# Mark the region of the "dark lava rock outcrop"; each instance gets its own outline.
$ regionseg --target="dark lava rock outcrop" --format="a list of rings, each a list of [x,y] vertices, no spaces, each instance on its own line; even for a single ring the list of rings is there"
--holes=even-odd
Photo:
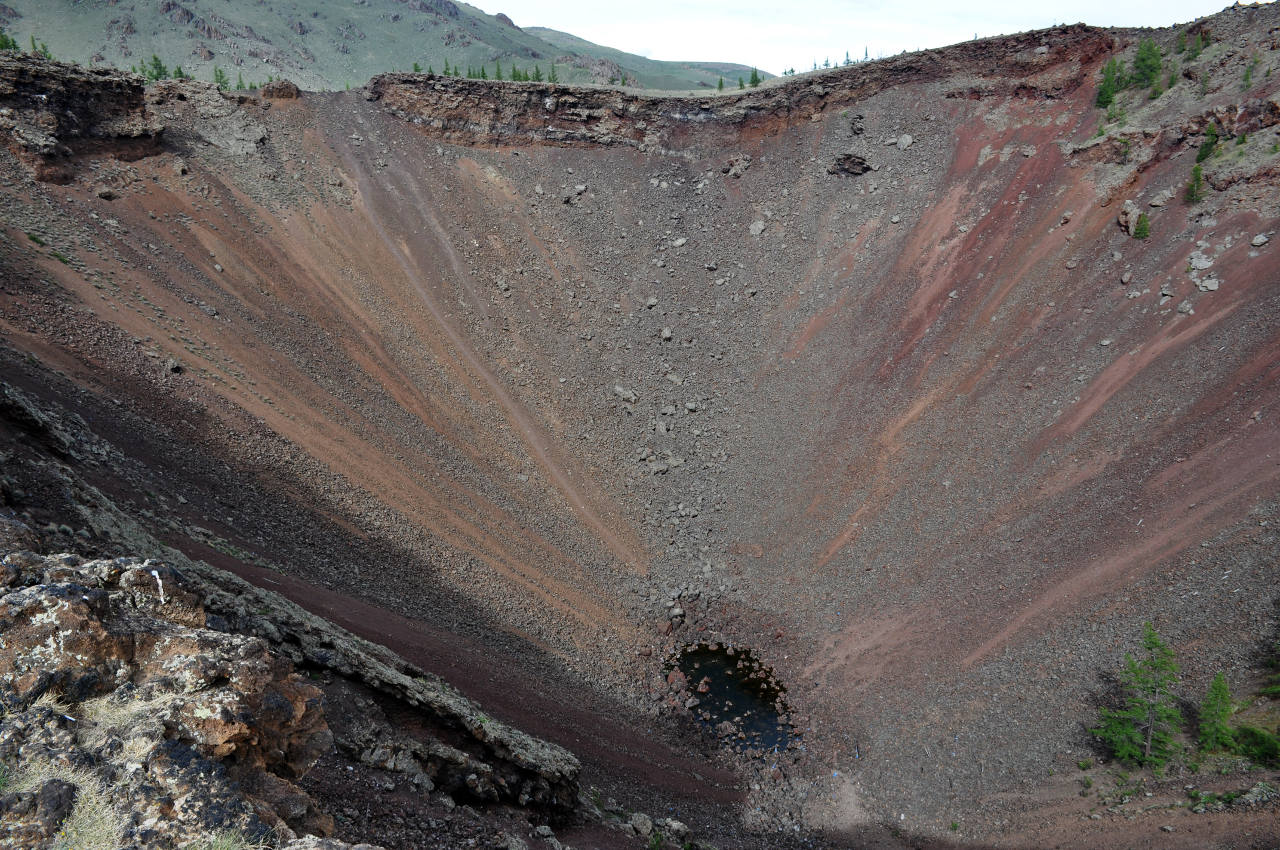
[[[43,179],[66,179],[66,159],[75,152],[83,153],[106,147],[116,156],[135,158],[153,150],[164,126],[144,110],[144,81],[136,75],[112,69],[89,68],[7,52],[0,52],[0,135],[4,136],[10,150],[29,162]]]
[[[578,763],[569,753],[492,721],[449,687],[389,654],[232,577],[195,565],[180,570],[159,561],[134,558],[87,560],[73,555],[39,556],[19,550],[0,561],[0,692],[6,711],[0,722],[0,759],[14,792],[0,798],[0,831],[7,847],[51,848],[56,838],[76,846],[176,847],[216,833],[233,833],[252,841],[271,833],[277,840],[332,834],[335,822],[297,782],[337,745],[357,761],[403,776],[422,794],[435,790],[479,802],[512,804],[562,816],[576,806]],[[399,707],[401,724],[390,723],[374,700]],[[329,710],[339,719],[335,730],[325,718]],[[402,725],[408,716],[417,720],[408,731]]]

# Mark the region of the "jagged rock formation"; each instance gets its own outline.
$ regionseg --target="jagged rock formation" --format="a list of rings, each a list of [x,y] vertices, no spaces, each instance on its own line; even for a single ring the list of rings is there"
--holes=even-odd
[[[421,793],[438,789],[464,799],[519,805],[562,817],[576,806],[578,762],[568,753],[489,719],[445,684],[276,596],[196,563],[179,570],[159,561],[125,558],[102,560],[13,552],[0,561],[5,594],[0,597],[0,688],[6,711],[0,726],[0,760],[8,776],[30,789],[0,800],[0,827],[10,847],[46,848],[62,833],[73,845],[175,847],[219,833],[291,841],[296,834],[326,836],[334,831],[334,821],[297,782],[337,744],[356,761],[406,776]],[[389,722],[371,698],[375,695],[413,713],[419,720],[415,733]],[[297,664],[313,678],[329,677],[321,687],[294,671]],[[425,732],[423,724],[448,736],[449,745]],[[334,730],[325,719],[329,711],[341,718]]]
[[[5,134],[10,150],[35,166],[40,180],[58,180],[67,174],[62,165],[73,152],[86,153],[106,148],[122,159],[137,158],[154,151],[163,124],[145,113],[143,83],[137,76],[108,69],[91,69],[50,61],[33,61],[10,52],[0,52],[0,132]]]
[[[28,163],[0,152],[0,277],[3,503],[54,549],[167,557],[166,546],[241,573],[449,675],[496,714],[576,751],[592,784],[627,808],[664,812],[733,846],[882,839],[887,823],[913,841],[951,836],[1014,845],[1063,841],[1131,844],[1186,796],[1181,781],[1151,786],[1150,811],[1101,810],[1077,792],[1102,686],[1149,618],[1181,656],[1188,699],[1220,668],[1247,689],[1274,621],[1274,565],[1280,549],[1280,397],[1276,392],[1280,187],[1278,12],[1273,5],[1235,8],[1186,29],[1144,32],[1065,27],[905,56],[719,98],[639,98],[625,93],[386,75],[362,91],[266,99],[177,82],[147,88],[146,116],[165,125],[153,156],[70,156],[65,184],[39,182]],[[749,646],[783,683],[803,747],[738,764],[742,792],[723,762],[666,738],[688,716],[664,674],[670,653],[691,642]],[[399,703],[423,698],[398,678],[347,681],[327,691],[350,766],[459,765],[420,740],[366,741],[355,717],[401,717],[371,691],[391,686]],[[1126,90],[1110,112],[1094,106],[1101,65],[1151,36],[1169,61],[1159,92]],[[1249,811],[1175,815],[1187,842],[1260,830],[1272,802]],[[471,797],[520,801],[526,774],[477,771]],[[1201,160],[1203,198],[1186,193],[1212,124],[1220,143]],[[483,722],[457,751],[490,764]],[[300,783],[338,787],[324,760]],[[1208,45],[1195,57],[1177,48],[1190,32]],[[297,664],[315,650],[282,642]]]
[[[732,96],[654,97],[605,89],[585,89],[536,83],[495,86],[483,82],[396,74],[383,74],[369,81],[368,91],[394,113],[428,130],[431,135],[464,144],[558,144],[625,145],[643,150],[706,154],[721,147],[818,119],[824,112],[841,110],[905,82],[917,85],[945,81],[944,98],[1012,97],[1026,99],[1062,97],[1085,83],[1095,61],[1111,48],[1112,38],[1096,28],[1074,26],[1055,29],[1042,39],[1051,49],[1040,51],[1032,39],[1012,37],[917,53],[801,78],[784,86],[771,86]]]

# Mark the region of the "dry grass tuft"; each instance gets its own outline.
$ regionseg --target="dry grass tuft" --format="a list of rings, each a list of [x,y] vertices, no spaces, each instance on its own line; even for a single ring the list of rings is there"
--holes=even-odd
[[[54,850],[115,850],[124,827],[124,818],[113,806],[102,781],[91,771],[44,761],[35,761],[24,765],[16,772],[9,790],[16,791],[35,791],[49,779],[58,779],[76,786],[76,800],[71,813],[61,826],[53,844]]]

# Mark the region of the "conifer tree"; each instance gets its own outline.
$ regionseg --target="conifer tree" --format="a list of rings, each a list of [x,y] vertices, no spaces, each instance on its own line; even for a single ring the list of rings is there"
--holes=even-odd
[[[1,27],[0,29],[0,50],[18,50],[19,48],[18,44],[14,38],[6,33]]]
[[[752,67],[749,83],[751,87],[758,87],[762,83],[757,68]]]
[[[1133,238],[1138,239],[1145,239],[1149,237],[1150,233],[1150,223],[1147,214],[1144,212],[1139,214],[1133,230]]]
[[[724,91],[724,80],[722,76],[718,78],[717,89],[719,91]]]
[[[1201,165],[1197,164],[1193,166],[1191,179],[1186,187],[1185,196],[1185,200],[1189,203],[1196,203],[1203,199],[1204,195],[1204,186]]]
[[[219,67],[215,66],[213,73],[213,81],[219,90],[226,90],[229,86],[229,81],[224,71]]]
[[[548,78],[548,82],[555,84],[559,82],[558,76],[556,70],[555,65],[556,64],[552,63],[549,70]]]
[[[1162,641],[1150,623],[1145,623],[1143,638],[1144,654],[1140,660],[1126,653],[1126,666],[1120,677],[1125,701],[1120,709],[1102,709],[1100,726],[1092,730],[1110,749],[1117,759],[1143,766],[1162,767],[1172,755],[1172,735],[1182,719],[1172,697],[1171,686],[1176,680],[1178,668],[1172,651]]]
[[[1134,82],[1140,89],[1153,86],[1162,64],[1160,51],[1152,39],[1148,38],[1140,42],[1133,64]]]
[[[742,77],[738,77],[738,87],[740,90],[745,89],[744,81]]]
[[[1232,712],[1232,702],[1229,688],[1224,674],[1220,671],[1216,674],[1200,707],[1199,728],[1199,740],[1201,748],[1207,751],[1220,750],[1233,750],[1236,744],[1233,732],[1227,721]]]
[[[536,63],[532,79],[535,82],[543,82],[543,76],[539,66]]]
[[[1219,139],[1219,135],[1215,124],[1211,121],[1208,125],[1205,132],[1205,140],[1201,145],[1196,158],[1196,162],[1199,163],[1207,159],[1215,152]]]
[[[494,79],[498,81],[504,80],[503,73],[501,67],[500,60],[495,60],[495,74]]]
[[[1115,95],[1123,86],[1123,64],[1113,56],[1104,66],[1103,75],[1096,98],[1096,105],[1100,108],[1109,107],[1114,101]]]
[[[144,67],[144,73],[147,79],[154,81],[169,79],[169,72],[167,68],[157,55],[154,53],[150,60]]]

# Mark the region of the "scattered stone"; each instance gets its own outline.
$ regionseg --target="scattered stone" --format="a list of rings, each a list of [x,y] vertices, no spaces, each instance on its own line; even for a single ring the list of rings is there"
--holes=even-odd
[[[765,223],[763,220],[757,219],[750,224],[749,231],[752,236],[760,236],[765,229]]]
[[[896,140],[896,145],[899,151],[905,151],[913,144],[914,140],[912,136],[908,134],[901,134]]]
[[[635,812],[628,821],[631,825],[641,837],[647,837],[652,833],[653,827],[652,819],[645,813]]]
[[[864,174],[872,170],[872,166],[861,156],[851,153],[845,153],[837,157],[827,168],[828,173],[838,175],[847,175],[856,176]]]
[[[735,179],[739,178],[750,168],[752,160],[751,156],[747,154],[739,154],[731,157],[725,166],[721,168],[722,173],[726,174]]]
[[[1196,287],[1202,292],[1210,292],[1217,291],[1220,285],[1220,281],[1215,277],[1210,277],[1196,282]]]
[[[1259,781],[1246,792],[1233,801],[1231,805],[1239,807],[1264,804],[1280,798],[1280,792],[1270,783]]]
[[[1212,260],[1201,252],[1197,251],[1191,254],[1189,260],[1189,264],[1192,269],[1198,271],[1208,270],[1213,264]]]
[[[1190,301],[1188,300],[1183,300],[1179,305],[1177,309],[1177,313],[1184,315],[1194,315],[1194,310]]]
[[[1126,200],[1123,205],[1117,216],[1117,222],[1128,235],[1132,236],[1136,228],[1138,219],[1140,212],[1136,203],[1131,200]]]
[[[1172,190],[1166,189],[1159,192],[1150,200],[1149,205],[1154,208],[1162,208],[1171,200],[1174,194]]]
[[[616,396],[625,402],[633,404],[638,401],[638,394],[634,391],[626,388],[620,385],[615,385],[613,389]]]
[[[1254,247],[1261,247],[1265,245],[1269,242],[1269,237],[1265,234],[1258,234],[1253,237],[1250,244]]]
[[[264,84],[260,89],[261,96],[270,99],[295,99],[299,97],[301,92],[298,86],[290,80],[284,79],[278,79]]]
[[[112,201],[118,198],[119,196],[117,192],[108,186],[100,186],[95,188],[95,195],[102,200]]]
[[[671,244],[673,248],[679,248],[684,246],[688,241],[688,239],[684,237],[681,237],[674,240]]]

